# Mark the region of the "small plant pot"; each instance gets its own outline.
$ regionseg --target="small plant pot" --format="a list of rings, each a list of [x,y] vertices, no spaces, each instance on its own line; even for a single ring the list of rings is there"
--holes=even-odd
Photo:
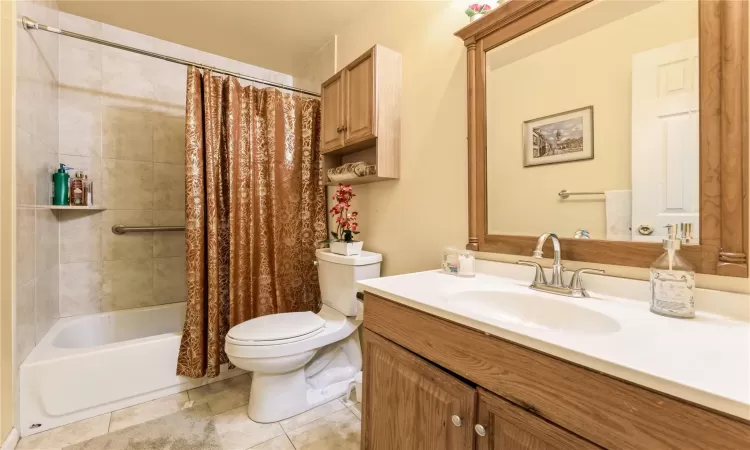
[[[357,255],[361,253],[363,245],[362,241],[345,242],[343,241],[336,241],[329,244],[331,252],[347,256]]]
[[[470,17],[470,22],[473,22],[478,20],[482,18],[485,14],[479,13]]]

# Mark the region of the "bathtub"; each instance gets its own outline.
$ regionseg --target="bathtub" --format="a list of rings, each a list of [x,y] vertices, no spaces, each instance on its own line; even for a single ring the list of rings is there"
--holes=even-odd
[[[240,369],[224,370],[219,378],[197,380],[176,375],[176,365],[185,314],[185,302],[166,305],[60,319],[44,337],[20,366],[20,434],[26,436],[52,428],[190,389],[243,373]]]

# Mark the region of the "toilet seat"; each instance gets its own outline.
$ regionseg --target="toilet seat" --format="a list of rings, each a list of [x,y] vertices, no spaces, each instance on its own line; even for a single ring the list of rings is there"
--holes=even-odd
[[[305,312],[282,313],[263,316],[246,321],[231,328],[228,333],[226,340],[237,345],[278,345],[307,339],[322,332],[325,325],[325,320],[319,316],[309,311]]]
[[[227,355],[240,358],[263,358],[289,356],[320,348],[326,345],[342,340],[355,331],[361,322],[354,318],[350,318],[324,304],[318,315],[310,313],[319,319],[319,323],[323,323],[322,327],[311,332],[309,331],[305,334],[281,340],[243,340],[232,338],[238,334],[231,331],[235,328],[250,323],[253,319],[236,326],[229,332],[226,338],[225,348]],[[270,322],[278,319],[266,319]],[[248,325],[243,328],[253,328]],[[308,325],[309,328],[315,325]]]

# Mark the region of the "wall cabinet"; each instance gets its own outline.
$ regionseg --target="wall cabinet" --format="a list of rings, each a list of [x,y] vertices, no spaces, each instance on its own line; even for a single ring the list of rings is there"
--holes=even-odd
[[[729,450],[750,449],[750,423],[619,380],[365,292],[362,448],[366,450],[592,450],[596,449],[629,450]]]
[[[353,184],[399,178],[401,69],[401,55],[378,44],[357,58],[321,85],[321,150],[323,154],[325,170],[349,162],[362,161],[376,166],[376,174],[364,180],[346,180]]]

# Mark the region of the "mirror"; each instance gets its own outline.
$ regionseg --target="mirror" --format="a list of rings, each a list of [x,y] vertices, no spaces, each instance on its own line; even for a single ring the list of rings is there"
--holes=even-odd
[[[683,229],[696,244],[700,235],[699,70],[698,1],[593,1],[488,51],[485,57],[486,85],[486,229],[488,235],[536,236],[551,230],[563,238],[621,241],[659,242],[666,234],[666,224],[686,224]]]

